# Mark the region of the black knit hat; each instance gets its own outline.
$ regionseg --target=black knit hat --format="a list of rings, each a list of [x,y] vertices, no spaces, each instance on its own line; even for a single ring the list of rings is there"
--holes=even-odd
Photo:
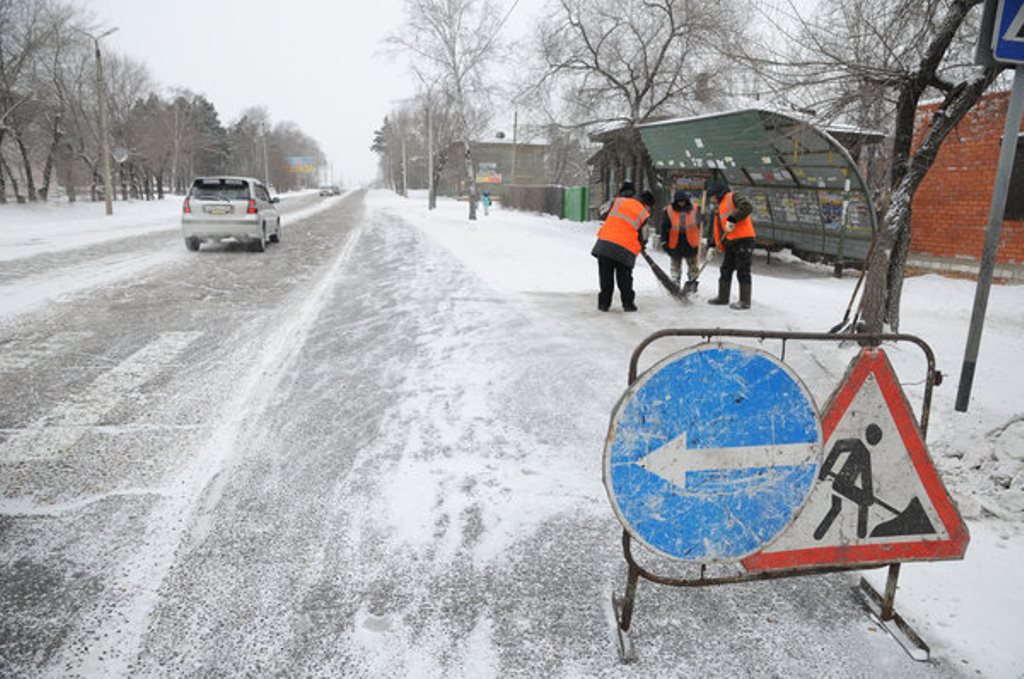
[[[619,190],[619,196],[626,196],[630,197],[635,195],[635,186],[633,182],[627,180],[622,183]]]
[[[723,181],[716,180],[709,183],[707,187],[707,194],[720,200],[730,190],[728,185]]]

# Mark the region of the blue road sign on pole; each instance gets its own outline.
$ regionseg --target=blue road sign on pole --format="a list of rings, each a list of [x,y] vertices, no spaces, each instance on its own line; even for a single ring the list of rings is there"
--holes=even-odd
[[[809,495],[821,461],[822,433],[819,412],[806,387],[790,369],[770,354],[747,347],[718,343],[698,345],[666,358],[638,378],[625,393],[613,413],[604,455],[604,482],[614,510],[629,534],[657,553],[680,560],[706,562],[733,562],[763,547],[791,523]]]
[[[999,0],[992,37],[993,56],[998,61],[1011,63],[1024,64],[1024,0]]]

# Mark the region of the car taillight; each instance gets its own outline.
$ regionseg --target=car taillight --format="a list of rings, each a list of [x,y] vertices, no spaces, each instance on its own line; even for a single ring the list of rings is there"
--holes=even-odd
[[[183,213],[187,214],[191,214],[190,199],[191,198],[187,197],[186,198],[183,205]]]
[[[256,202],[253,198],[248,200],[247,214],[257,214]]]

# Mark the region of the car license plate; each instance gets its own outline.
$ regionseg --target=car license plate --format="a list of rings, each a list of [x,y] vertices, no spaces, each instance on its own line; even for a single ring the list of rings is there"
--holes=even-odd
[[[231,213],[232,208],[229,206],[214,205],[216,206],[205,206],[205,211],[209,214],[219,215]]]

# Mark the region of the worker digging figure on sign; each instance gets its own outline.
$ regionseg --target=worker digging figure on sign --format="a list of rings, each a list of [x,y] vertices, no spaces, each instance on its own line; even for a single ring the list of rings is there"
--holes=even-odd
[[[820,470],[819,480],[827,480],[829,476],[834,476],[832,488],[833,492],[831,506],[814,532],[814,540],[821,540],[841,511],[844,499],[857,505],[857,537],[863,539],[867,534],[869,508],[875,503],[872,480],[871,453],[860,439],[851,438],[838,440],[833,446]],[[876,445],[882,438],[881,428],[871,423],[866,429],[865,440],[872,446]],[[848,455],[838,472],[833,471],[842,454]]]
[[[685,190],[676,190],[673,196],[672,202],[665,209],[659,231],[662,246],[671,257],[671,276],[678,286],[681,281],[682,260],[685,259],[687,264],[687,281],[681,290],[685,293],[696,292],[700,270],[698,260],[699,247],[701,234],[697,212]]]
[[[740,288],[739,300],[730,308],[743,310],[751,308],[751,269],[754,243],[756,235],[751,214],[753,210],[752,204],[744,197],[732,191],[726,183],[716,180],[708,186],[708,194],[715,202],[713,237],[715,246],[725,254],[720,269],[718,296],[710,300],[709,304],[724,305],[729,303],[732,275],[735,270]]]
[[[611,204],[606,217],[597,235],[598,239],[590,253],[598,259],[600,290],[598,297],[598,309],[605,312],[609,311],[614,289],[617,282],[624,311],[629,312],[637,311],[632,273],[636,258],[644,247],[646,239],[643,230],[650,215],[650,209],[653,205],[653,195],[646,191],[643,197],[648,199],[647,204],[636,198],[635,185],[626,180],[621,186],[618,195]]]

